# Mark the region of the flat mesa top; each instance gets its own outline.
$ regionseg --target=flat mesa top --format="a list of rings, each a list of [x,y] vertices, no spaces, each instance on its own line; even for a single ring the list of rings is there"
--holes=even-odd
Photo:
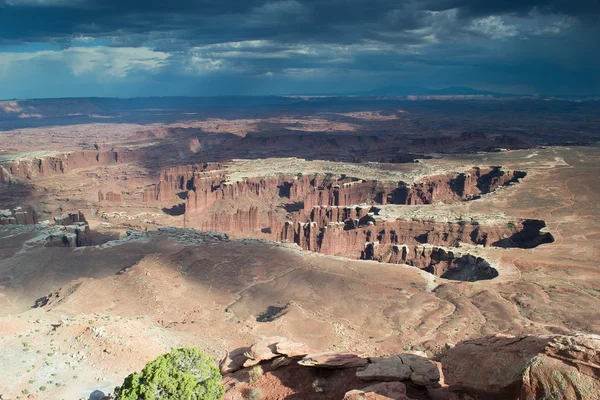
[[[438,158],[436,154],[430,159],[420,159],[414,163],[380,163],[376,162],[354,163],[317,160],[307,160],[299,158],[274,158],[249,160],[245,159],[235,159],[228,163],[225,169],[229,181],[241,181],[247,178],[255,178],[282,175],[309,174],[319,173],[337,176],[344,175],[369,181],[415,183],[432,176],[459,173],[466,171],[474,167],[486,167],[497,165],[507,169],[516,162],[530,159],[532,150],[516,150],[502,153],[479,153],[463,155],[461,159],[450,157]],[[548,150],[537,150],[535,163],[529,163],[536,168],[553,165],[561,162],[556,159],[556,151]]]

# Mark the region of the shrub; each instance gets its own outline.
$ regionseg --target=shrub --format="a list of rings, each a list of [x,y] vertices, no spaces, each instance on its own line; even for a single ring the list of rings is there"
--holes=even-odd
[[[220,383],[222,378],[219,370],[214,365],[213,360],[196,348],[187,347],[173,350],[148,363],[140,373],[133,373],[126,378],[121,387],[115,388],[116,399],[123,400],[220,400],[224,397],[224,388]]]
[[[325,392],[325,388],[326,382],[325,380],[321,378],[318,378],[313,381],[312,386],[315,392],[317,393],[321,393]]]
[[[259,365],[254,365],[249,371],[249,382],[252,383],[256,382],[256,381],[260,380],[264,373],[263,368]]]
[[[250,390],[247,395],[247,400],[261,400],[263,396],[262,391],[260,388],[254,388]]]

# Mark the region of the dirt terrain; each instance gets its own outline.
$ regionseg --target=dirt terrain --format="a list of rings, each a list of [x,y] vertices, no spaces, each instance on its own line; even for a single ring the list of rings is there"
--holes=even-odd
[[[265,337],[280,336],[325,351],[349,351],[374,357],[418,350],[433,358],[462,341],[495,334],[570,335],[575,333],[600,334],[600,227],[600,154],[596,145],[550,145],[549,135],[530,129],[538,115],[534,112],[516,128],[525,134],[508,135],[494,131],[471,131],[485,116],[464,116],[468,128],[461,129],[456,117],[439,116],[430,123],[452,127],[443,132],[414,128],[426,120],[419,107],[369,103],[369,107],[338,105],[318,113],[287,104],[282,111],[230,118],[225,111],[179,120],[71,124],[20,128],[0,132],[0,351],[3,366],[0,387],[4,399],[23,398],[88,399],[94,390],[109,393],[130,373],[171,348],[193,344],[216,358]],[[586,142],[598,132],[581,126]],[[265,378],[278,390],[277,374]],[[342,381],[355,382],[354,376],[340,374]],[[290,382],[289,397],[299,391]],[[414,393],[419,398],[431,398],[427,392]],[[326,392],[313,398],[330,398]]]

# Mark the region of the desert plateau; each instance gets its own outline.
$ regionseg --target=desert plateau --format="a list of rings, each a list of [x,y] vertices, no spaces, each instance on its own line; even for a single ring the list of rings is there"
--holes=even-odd
[[[446,119],[418,110],[398,110],[407,102],[398,100],[392,109],[372,110],[390,103],[364,99],[365,111],[352,111],[358,106],[332,101],[330,113],[306,114],[273,113],[262,119],[222,119],[220,115],[204,120],[136,126],[90,122],[44,128],[18,128],[1,132],[6,145],[19,131],[20,140],[2,152],[0,253],[2,386],[4,398],[87,398],[93,393],[111,393],[126,375],[143,367],[149,360],[178,346],[196,346],[217,360],[259,341],[291,343],[303,348],[279,368],[268,367],[272,357],[265,357],[265,376],[249,384],[235,360],[221,365],[228,387],[226,398],[237,399],[254,384],[271,398],[341,398],[350,390],[393,379],[375,376],[362,381],[356,369],[398,353],[432,362],[434,373],[446,374],[446,384],[436,379],[407,383],[409,398],[430,399],[489,391],[489,395],[504,396],[515,388],[461,382],[464,357],[451,354],[472,342],[522,337],[532,341],[589,340],[597,361],[600,326],[599,249],[600,156],[596,144],[549,144],[535,132],[511,136],[474,125],[467,132],[452,123],[441,136],[412,130],[404,136],[399,129],[422,119]],[[293,358],[317,351],[351,355],[363,361],[341,370],[300,366]],[[597,376],[571,368],[583,377],[565,384],[579,396],[583,386],[598,389]],[[482,364],[494,362],[491,354],[477,356]],[[588,368],[599,371],[592,359]],[[324,387],[315,392],[313,381]]]
[[[0,400],[600,400],[600,5],[597,0],[0,0]]]

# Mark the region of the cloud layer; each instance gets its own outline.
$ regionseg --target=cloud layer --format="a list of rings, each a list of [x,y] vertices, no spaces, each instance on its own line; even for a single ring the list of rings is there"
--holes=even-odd
[[[18,97],[243,94],[273,94],[319,92],[347,92],[388,85],[438,87],[459,85],[508,92],[559,94],[591,94],[600,92],[600,46],[596,43],[600,33],[600,3],[595,0],[490,0],[424,0],[420,1],[366,0],[283,0],[279,1],[187,0],[0,0],[0,98]]]

